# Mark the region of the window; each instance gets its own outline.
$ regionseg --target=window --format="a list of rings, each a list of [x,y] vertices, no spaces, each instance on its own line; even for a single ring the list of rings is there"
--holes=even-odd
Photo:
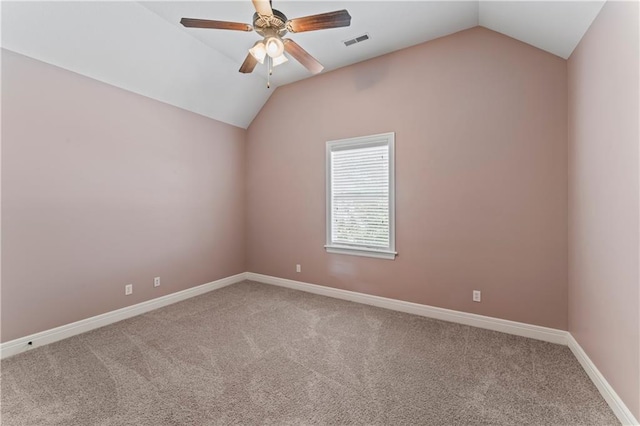
[[[391,259],[395,258],[394,187],[394,132],[377,135],[327,142],[326,153],[327,179],[326,184],[327,200],[326,252],[358,255]]]

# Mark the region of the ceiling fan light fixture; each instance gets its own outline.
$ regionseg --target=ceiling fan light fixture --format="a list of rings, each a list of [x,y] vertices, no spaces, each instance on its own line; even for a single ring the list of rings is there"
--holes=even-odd
[[[266,48],[266,53],[272,58],[276,58],[282,56],[284,49],[284,44],[280,38],[275,36],[271,36],[264,39],[264,44]]]
[[[293,19],[289,19],[281,12],[271,7],[271,0],[251,0],[256,11],[253,15],[253,25],[243,23],[183,17],[180,22],[184,27],[242,31],[248,32],[255,31],[262,39],[254,43],[247,54],[239,70],[240,73],[247,74],[252,73],[258,63],[264,64],[266,58],[268,67],[267,87],[270,87],[269,77],[273,72],[273,67],[288,62],[288,57],[284,55],[284,51],[313,74],[321,73],[323,66],[312,56],[294,41],[288,38],[283,39],[287,32],[298,33],[351,26],[351,17],[346,9],[312,15]],[[358,42],[367,35],[354,39]]]
[[[257,41],[252,48],[249,49],[249,53],[261,64],[263,64],[266,56],[267,52],[265,45],[262,41]]]
[[[288,58],[283,54],[281,54],[281,55],[272,59],[272,63],[274,67],[284,63],[288,61]]]

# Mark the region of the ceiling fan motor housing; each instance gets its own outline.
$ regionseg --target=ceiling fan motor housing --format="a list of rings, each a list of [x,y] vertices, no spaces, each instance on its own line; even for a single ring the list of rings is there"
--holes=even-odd
[[[288,20],[284,14],[278,10],[272,9],[273,14],[268,16],[262,16],[257,13],[254,13],[253,18],[253,26],[256,32],[264,37],[271,36],[284,36],[287,32],[286,24]]]

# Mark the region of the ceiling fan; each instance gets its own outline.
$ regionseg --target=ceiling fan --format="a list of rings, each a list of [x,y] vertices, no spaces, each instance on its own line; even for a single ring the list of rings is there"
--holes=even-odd
[[[273,67],[288,61],[284,53],[285,51],[298,61],[313,74],[321,72],[324,68],[317,60],[291,39],[282,37],[288,32],[295,33],[350,26],[351,17],[347,10],[342,10],[303,17],[289,20],[283,13],[271,7],[271,0],[252,0],[256,12],[253,16],[253,25],[233,22],[187,18],[182,18],[180,23],[186,27],[233,30],[250,32],[254,30],[264,38],[256,42],[251,48],[239,70],[242,73],[251,73],[259,61],[262,65],[266,58],[270,77]]]

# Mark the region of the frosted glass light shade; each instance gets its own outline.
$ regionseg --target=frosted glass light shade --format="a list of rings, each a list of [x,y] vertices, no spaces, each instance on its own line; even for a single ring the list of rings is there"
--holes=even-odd
[[[284,50],[284,44],[280,38],[271,36],[265,39],[266,52],[271,58],[275,58],[281,56]]]
[[[272,59],[273,66],[277,66],[288,61],[288,58],[283,54],[281,54],[281,55]]]
[[[263,64],[266,56],[267,52],[265,45],[262,41],[259,41],[255,43],[253,47],[249,49],[249,53],[261,64]]]

